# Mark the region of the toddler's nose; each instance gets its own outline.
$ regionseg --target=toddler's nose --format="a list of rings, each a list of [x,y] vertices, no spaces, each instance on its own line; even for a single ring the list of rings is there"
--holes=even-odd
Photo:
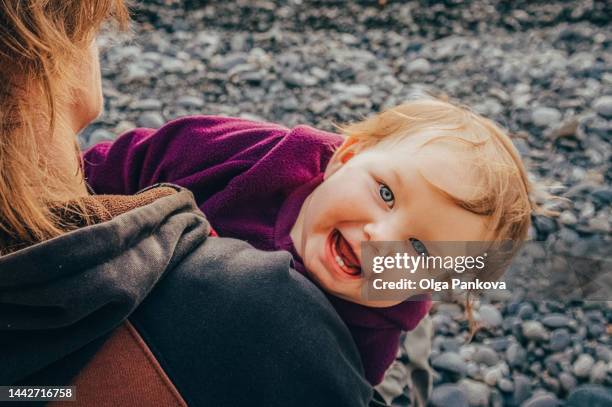
[[[364,240],[366,241],[370,241],[377,240],[374,238],[375,234],[375,230],[374,224],[370,223],[368,223],[363,226],[363,231],[365,236]]]
[[[393,226],[384,222],[371,222],[365,224],[363,228],[364,235],[366,241],[389,241],[402,240]]]

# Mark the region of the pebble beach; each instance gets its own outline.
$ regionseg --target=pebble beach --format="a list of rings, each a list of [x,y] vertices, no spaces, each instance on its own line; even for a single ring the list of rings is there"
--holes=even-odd
[[[240,0],[217,3],[191,0],[158,0],[134,2],[131,32],[118,35],[105,32],[99,38],[105,107],[105,114],[79,135],[82,148],[109,140],[134,127],[158,128],[171,119],[192,114],[228,115],[278,123],[288,127],[304,124],[335,132],[337,124],[348,123],[401,103],[416,89],[424,89],[464,103],[507,128],[534,181],[544,190],[533,197],[543,208],[559,213],[555,216],[534,215],[530,239],[562,246],[580,256],[592,245],[612,251],[612,3],[604,1],[370,1]],[[462,302],[436,302],[431,315],[433,333],[430,362],[435,374],[430,406],[451,406],[612,406],[612,301],[567,301],[563,298],[528,300],[520,292],[508,291],[476,300],[475,317],[481,327],[469,342],[470,330]],[[402,353],[382,386],[394,406],[410,406],[408,371],[402,367]]]

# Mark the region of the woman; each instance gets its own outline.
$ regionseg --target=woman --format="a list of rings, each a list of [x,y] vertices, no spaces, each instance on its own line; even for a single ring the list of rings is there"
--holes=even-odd
[[[264,253],[238,240],[209,237],[210,226],[187,190],[168,184],[156,185],[131,196],[90,195],[83,178],[75,135],[100,114],[102,106],[101,82],[95,36],[101,24],[110,18],[124,28],[128,21],[126,8],[120,0],[1,1],[0,9],[0,251],[0,384],[68,385],[104,347],[107,340],[128,319],[187,404],[199,406],[359,406],[366,405],[372,393],[362,373],[359,357],[348,331],[323,295],[290,267],[290,254],[282,252]]]

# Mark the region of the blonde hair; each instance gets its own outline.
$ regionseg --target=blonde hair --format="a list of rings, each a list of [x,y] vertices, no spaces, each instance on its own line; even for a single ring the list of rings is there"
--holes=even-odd
[[[41,140],[53,142],[57,131],[66,121],[58,112],[57,105],[72,101],[74,91],[83,85],[77,72],[81,61],[85,59],[91,44],[104,21],[110,18],[123,28],[127,27],[129,16],[123,0],[28,0],[22,1],[0,0],[0,119],[0,249],[2,245],[2,235],[6,236],[5,240],[23,243],[32,243],[61,235],[68,228],[48,206],[49,202],[66,200],[73,178],[68,174],[59,173],[41,152]],[[76,176],[83,177],[78,144],[75,137],[74,148],[80,164]],[[77,203],[75,211],[85,214],[87,208]]]
[[[369,148],[383,142],[397,142],[414,135],[433,132],[435,135],[420,147],[442,140],[455,141],[467,146],[465,150],[471,152],[470,163],[478,172],[479,185],[474,186],[477,192],[467,200],[453,195],[432,183],[433,187],[454,203],[470,212],[488,217],[490,227],[494,234],[493,240],[525,241],[530,224],[530,218],[534,205],[530,197],[532,187],[519,154],[506,132],[494,122],[477,114],[467,107],[428,95],[406,102],[367,119],[341,128],[342,132],[362,148]]]

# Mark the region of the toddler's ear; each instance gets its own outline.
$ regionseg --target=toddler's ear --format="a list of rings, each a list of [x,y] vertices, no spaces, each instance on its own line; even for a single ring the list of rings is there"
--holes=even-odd
[[[336,151],[335,151],[326,168],[324,178],[326,179],[334,173],[344,164],[349,160],[358,152],[360,148],[359,144],[359,140],[349,136],[344,141]]]

